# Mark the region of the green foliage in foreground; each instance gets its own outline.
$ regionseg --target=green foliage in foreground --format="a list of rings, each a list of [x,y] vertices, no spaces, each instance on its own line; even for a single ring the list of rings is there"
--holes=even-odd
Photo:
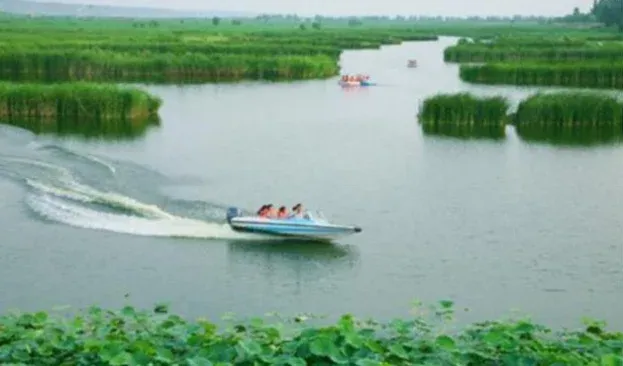
[[[73,120],[79,120],[84,123],[98,123],[104,121],[114,122],[143,120],[152,118],[156,115],[161,104],[161,99],[137,88],[121,87],[112,85],[78,82],[58,84],[34,84],[0,83],[0,119],[4,122],[13,122],[27,119],[60,121]]]
[[[504,97],[479,97],[466,93],[459,93],[457,94],[439,94],[424,100],[421,107],[419,117],[420,123],[427,125],[441,125],[445,124],[460,125],[486,125],[503,126],[506,120],[509,103]]]
[[[582,330],[557,332],[527,320],[499,321],[474,324],[459,332],[451,333],[443,330],[444,323],[452,318],[451,302],[444,302],[434,313],[443,324],[434,326],[423,317],[406,320],[395,320],[388,323],[362,322],[349,315],[342,316],[336,323],[325,326],[312,326],[301,322],[291,322],[290,326],[266,323],[261,318],[248,322],[240,322],[220,331],[215,324],[202,320],[189,322],[176,315],[168,315],[165,308],[157,307],[153,314],[127,307],[117,312],[93,308],[72,318],[51,317],[45,312],[0,316],[0,363],[11,363],[45,365],[271,365],[326,365],[337,364],[362,366],[383,365],[555,365],[590,365],[617,366],[623,362],[623,334],[606,332],[599,323],[592,323]]]

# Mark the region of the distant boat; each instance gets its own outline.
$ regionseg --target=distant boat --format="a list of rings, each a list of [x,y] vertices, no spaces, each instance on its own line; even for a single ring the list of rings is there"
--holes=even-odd
[[[413,68],[417,67],[417,61],[414,59],[410,59],[412,60],[408,60],[408,64],[406,65],[410,68]]]
[[[338,84],[342,86],[370,86],[375,84],[369,80],[369,76],[365,76],[361,75],[353,76],[343,75]]]

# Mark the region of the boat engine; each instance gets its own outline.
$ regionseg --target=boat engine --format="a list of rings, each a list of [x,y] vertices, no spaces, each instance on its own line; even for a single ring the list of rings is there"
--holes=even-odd
[[[242,215],[242,211],[239,208],[235,207],[229,207],[227,210],[226,218],[228,223],[231,223],[231,219]]]

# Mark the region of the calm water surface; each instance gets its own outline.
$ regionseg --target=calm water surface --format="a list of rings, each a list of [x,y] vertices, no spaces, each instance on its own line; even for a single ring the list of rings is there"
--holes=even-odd
[[[469,90],[482,94],[504,94],[516,102],[539,88],[481,87],[460,82],[456,65],[444,65],[441,50],[456,40],[443,38],[440,42],[411,43],[374,50],[344,52],[342,63],[345,72],[366,72],[380,84],[374,88],[343,90],[332,80],[282,84],[254,83],[192,87],[148,87],[166,100],[161,110],[162,124],[135,141],[104,142],[38,137],[10,126],[0,127],[0,230],[0,310],[15,308],[38,310],[66,304],[81,307],[90,305],[121,306],[126,292],[137,306],[148,306],[161,301],[171,302],[173,310],[189,316],[256,315],[275,310],[289,314],[306,312],[335,315],[347,312],[384,319],[408,315],[412,299],[433,302],[447,298],[472,311],[459,316],[465,321],[498,317],[516,308],[554,326],[576,326],[583,315],[607,320],[612,327],[623,329],[621,306],[623,299],[623,164],[623,146],[616,144],[577,146],[525,142],[509,128],[505,140],[468,140],[423,134],[415,118],[420,100],[434,93]],[[300,201],[338,222],[363,226],[364,232],[331,245],[263,241],[233,233],[223,223],[225,206],[235,205],[252,210],[267,202],[290,205]],[[418,58],[419,68],[406,69],[407,58]]]

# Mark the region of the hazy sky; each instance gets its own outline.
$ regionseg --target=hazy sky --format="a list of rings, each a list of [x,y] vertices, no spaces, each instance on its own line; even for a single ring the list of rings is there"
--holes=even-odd
[[[187,10],[216,10],[285,13],[295,13],[303,15],[321,14],[326,15],[370,14],[431,15],[464,16],[469,15],[562,15],[570,12],[576,6],[584,11],[590,8],[593,0],[416,0],[232,0],[224,1],[206,0],[202,1],[196,0],[56,0],[56,2],[127,6],[143,6],[163,8],[173,8]],[[54,2],[54,0],[37,0],[48,2]]]

